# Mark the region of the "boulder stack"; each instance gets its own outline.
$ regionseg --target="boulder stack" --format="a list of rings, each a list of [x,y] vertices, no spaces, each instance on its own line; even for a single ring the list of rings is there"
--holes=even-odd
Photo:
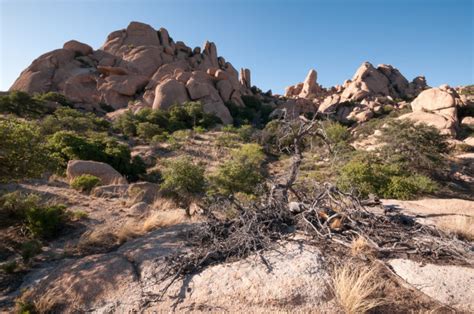
[[[165,28],[155,30],[149,25],[137,22],[131,22],[126,29],[112,32],[101,47],[95,51],[89,46],[74,40],[65,43],[62,49],[58,49],[42,55],[23,71],[9,90],[21,90],[29,93],[60,92],[76,103],[77,107],[90,108],[101,111],[101,104],[106,104],[117,110],[124,108],[133,103],[138,107],[168,108],[174,104],[190,100],[201,101],[204,105],[206,111],[216,113],[224,123],[231,123],[232,119],[224,102],[232,101],[238,105],[242,105],[241,95],[251,94],[250,70],[242,69],[240,79],[238,73],[232,65],[223,58],[218,56],[216,45],[211,42],[206,42],[203,48],[190,48],[180,41],[174,42]]]
[[[458,114],[457,109],[465,105],[456,91],[447,85],[441,85],[440,87],[427,89],[419,94],[417,98],[412,101],[411,106],[413,112],[402,116],[399,118],[407,118],[417,122],[422,122],[435,127],[441,131],[441,133],[455,136],[459,125]]]

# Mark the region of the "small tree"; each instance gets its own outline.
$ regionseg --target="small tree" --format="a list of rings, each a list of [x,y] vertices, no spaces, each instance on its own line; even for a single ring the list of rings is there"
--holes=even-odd
[[[241,148],[235,149],[231,152],[231,159],[220,166],[215,175],[211,177],[214,189],[220,194],[229,195],[240,192],[248,194],[254,194],[258,185],[263,179],[261,168],[265,158],[261,146],[257,144],[244,144]]]
[[[434,170],[442,170],[444,165],[444,159],[443,154],[447,152],[447,148],[446,137],[440,134],[438,130],[425,124],[416,124],[409,120],[393,120],[388,122],[386,126],[381,129],[381,135],[377,138],[385,144],[380,151],[382,158],[389,162],[401,164],[406,170],[418,171],[428,175],[432,174]]]
[[[182,157],[172,161],[168,162],[162,172],[163,182],[161,185],[162,188],[171,192],[176,196],[182,196],[186,197],[192,195],[198,194],[204,191],[205,183],[204,172],[204,168],[193,163],[190,158]]]
[[[39,177],[47,170],[51,168],[51,161],[47,150],[39,133],[38,127],[34,124],[30,122],[21,121],[13,117],[8,119],[0,119],[0,182],[5,182],[22,179]]]

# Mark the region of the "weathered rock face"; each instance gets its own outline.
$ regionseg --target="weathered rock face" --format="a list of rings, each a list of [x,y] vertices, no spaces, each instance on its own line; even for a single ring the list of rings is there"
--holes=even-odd
[[[233,100],[238,105],[242,104],[241,95],[251,94],[250,70],[242,69],[240,78],[234,67],[223,58],[218,56],[215,44],[207,41],[202,50],[198,47],[192,49],[180,41],[174,42],[163,27],[157,31],[145,23],[131,22],[126,29],[112,32],[102,47],[95,51],[89,46],[74,40],[65,43],[62,49],[55,50],[39,57],[24,71],[9,90],[19,90],[31,93],[39,93],[53,91],[61,93],[83,107],[92,107],[100,111],[99,103],[104,103],[116,109],[126,108],[130,101],[149,107],[167,109],[173,104],[191,100],[202,101],[207,111],[216,113],[224,123],[231,123],[232,119],[224,102]]]
[[[325,90],[317,83],[317,73],[315,69],[311,69],[308,73],[304,82],[291,86],[287,87],[285,91],[285,96],[288,97],[311,98],[315,98],[319,95],[324,94]]]
[[[420,93],[416,99],[415,98],[411,104],[413,112],[403,116],[400,118],[407,118],[417,122],[422,122],[435,127],[441,131],[441,133],[455,136],[459,123],[457,111],[459,107],[465,106],[463,102],[455,90],[446,85],[439,86],[441,87],[428,89]]]
[[[314,106],[321,115],[334,115],[339,121],[346,122],[354,121],[357,122],[364,122],[383,111],[385,106],[391,106],[392,109],[398,106],[396,99],[401,99],[412,98],[426,88],[426,82],[424,77],[417,77],[410,84],[407,80],[397,69],[390,65],[380,65],[376,68],[368,62],[364,62],[358,69],[351,80],[346,80],[343,85],[338,85],[328,89],[322,87],[316,82],[317,78],[317,74],[315,70],[310,70],[304,82],[288,87],[285,92],[285,96],[291,98],[311,100]]]
[[[75,160],[69,160],[66,171],[67,177],[70,181],[71,180],[81,175],[87,174],[95,176],[101,179],[101,185],[120,184],[126,184],[127,182],[121,175],[121,174],[109,165],[105,163],[93,161]]]

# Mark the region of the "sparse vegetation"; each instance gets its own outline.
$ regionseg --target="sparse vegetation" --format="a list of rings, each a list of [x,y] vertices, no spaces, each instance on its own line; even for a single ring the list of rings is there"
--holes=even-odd
[[[383,289],[384,283],[378,275],[378,269],[376,265],[370,267],[348,264],[335,268],[332,279],[333,290],[338,304],[341,306],[345,313],[366,313],[371,310],[386,303],[386,301],[376,296],[377,292]]]
[[[444,231],[457,237],[463,240],[474,241],[474,218],[469,216],[455,216],[457,217],[446,218],[442,220],[439,224],[440,228]]]
[[[27,210],[25,214],[25,222],[28,229],[34,237],[48,239],[53,237],[58,234],[58,233],[63,226],[67,218],[67,215],[65,211],[66,207],[63,205],[50,205],[48,206],[34,207]]]
[[[86,174],[77,177],[73,179],[71,183],[71,187],[79,191],[89,193],[92,189],[100,184],[101,180],[97,177],[92,175]]]
[[[263,179],[261,168],[265,157],[261,147],[257,144],[245,144],[238,148],[234,149],[231,153],[231,159],[223,163],[219,168],[215,174],[210,177],[214,190],[223,195],[230,195],[240,192],[248,194],[253,194],[256,192],[257,186]]]
[[[172,161],[167,162],[162,172],[163,180],[161,187],[178,197],[188,197],[192,195],[198,194],[203,192],[205,188],[204,167],[195,164],[188,158],[182,157]]]
[[[214,115],[205,113],[202,104],[198,102],[187,102],[181,105],[174,105],[167,111],[159,110],[143,109],[134,114],[130,110],[123,114],[115,121],[114,128],[118,131],[129,137],[139,136],[143,140],[148,142],[160,135],[167,133],[172,133],[179,130],[185,130],[197,128],[207,129],[222,121]]]
[[[53,167],[48,152],[40,135],[39,130],[33,123],[12,118],[4,119],[0,117],[0,182],[7,182],[30,178],[35,178],[39,177],[46,171]]]

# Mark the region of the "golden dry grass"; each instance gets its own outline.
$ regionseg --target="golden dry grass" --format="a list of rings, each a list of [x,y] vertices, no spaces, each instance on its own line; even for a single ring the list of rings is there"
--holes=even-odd
[[[351,246],[351,252],[353,256],[355,256],[361,254],[370,254],[373,250],[372,246],[369,243],[365,237],[359,236],[352,241]]]
[[[457,216],[450,218],[444,218],[438,224],[439,228],[449,234],[455,235],[459,238],[464,239],[470,241],[474,241],[474,217],[466,216]]]
[[[158,211],[151,214],[144,222],[142,228],[143,232],[148,232],[152,230],[157,228],[170,226],[182,223],[188,220],[184,211],[185,210],[172,210],[168,211]]]
[[[384,284],[380,279],[378,266],[374,265],[372,267],[360,266],[349,264],[345,265],[335,269],[332,278],[332,286],[337,303],[341,306],[345,313],[365,313],[370,310],[386,303],[384,299],[379,298],[375,296],[375,293],[383,288]]]
[[[119,242],[119,243],[123,243],[129,240],[137,237],[143,234],[142,230],[139,225],[136,224],[138,223],[130,222],[126,222],[116,233],[117,238]]]

